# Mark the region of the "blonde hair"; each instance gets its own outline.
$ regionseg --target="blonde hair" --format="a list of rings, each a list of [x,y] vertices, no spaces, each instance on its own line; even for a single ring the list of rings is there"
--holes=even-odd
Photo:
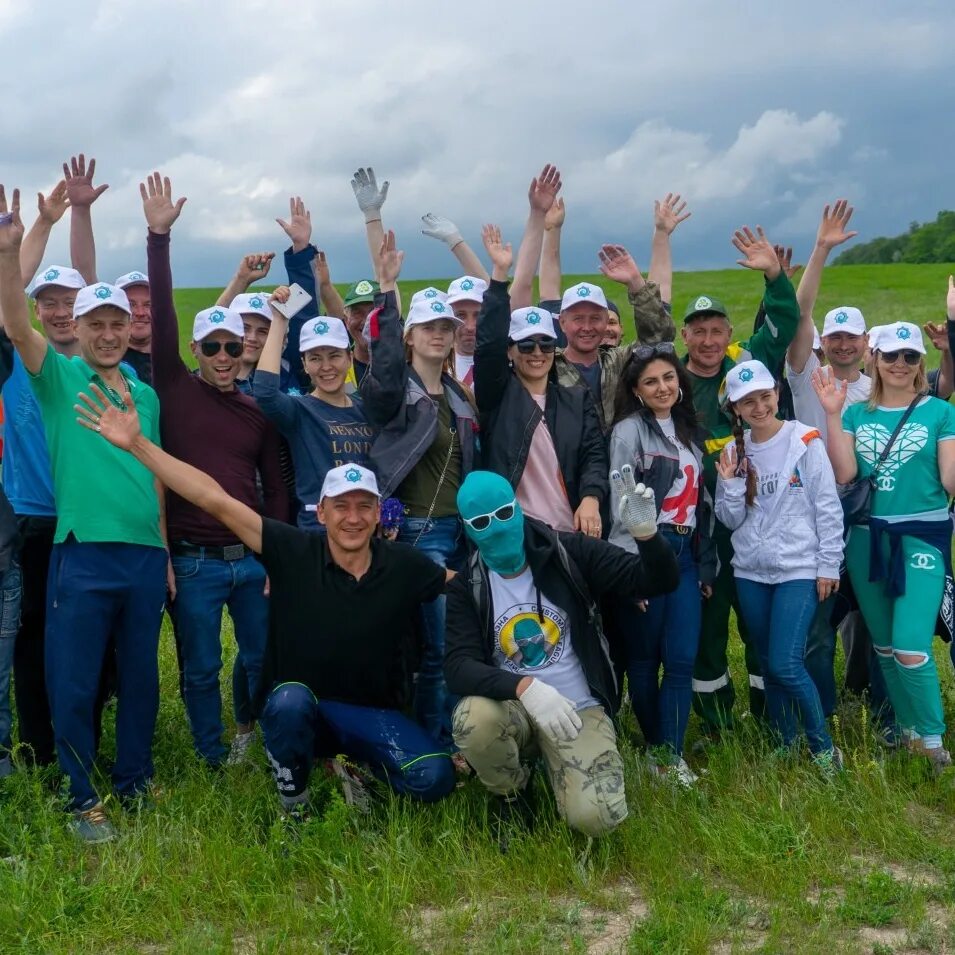
[[[872,379],[872,388],[866,406],[868,411],[874,411],[882,402],[884,391],[884,387],[878,352],[873,350],[871,366],[868,370]],[[921,357],[913,384],[915,393],[926,393],[929,389],[924,357]]]

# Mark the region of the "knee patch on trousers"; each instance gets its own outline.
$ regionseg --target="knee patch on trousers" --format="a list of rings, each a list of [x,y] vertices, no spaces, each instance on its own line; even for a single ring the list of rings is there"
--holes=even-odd
[[[567,780],[568,785],[561,787],[562,793],[556,793],[559,811],[570,827],[586,835],[594,837],[603,835],[615,828],[627,818],[628,812],[625,793],[623,760],[615,748],[597,755],[583,779]]]

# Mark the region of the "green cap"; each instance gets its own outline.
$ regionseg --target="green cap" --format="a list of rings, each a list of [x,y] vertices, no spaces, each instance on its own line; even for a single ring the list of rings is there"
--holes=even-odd
[[[696,316],[705,314],[714,315],[719,315],[728,318],[728,311],[721,301],[713,297],[704,295],[701,295],[692,299],[689,303],[683,318],[684,325]]]
[[[360,303],[369,303],[374,301],[375,295],[379,293],[380,289],[379,283],[375,281],[366,280],[362,280],[353,284],[348,290],[343,301],[345,306],[349,306]]]

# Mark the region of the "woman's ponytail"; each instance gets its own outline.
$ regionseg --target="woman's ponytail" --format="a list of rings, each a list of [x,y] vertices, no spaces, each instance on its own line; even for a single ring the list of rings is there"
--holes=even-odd
[[[752,506],[755,502],[757,491],[757,475],[752,463],[747,457],[745,451],[744,433],[742,419],[734,410],[733,415],[734,420],[733,433],[735,440],[737,467],[736,476],[745,476],[746,483],[745,500],[747,506]],[[745,465],[745,475],[742,474]]]

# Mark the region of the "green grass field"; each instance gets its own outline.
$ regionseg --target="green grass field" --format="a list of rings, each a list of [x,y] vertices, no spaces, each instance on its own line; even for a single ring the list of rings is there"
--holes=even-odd
[[[826,784],[800,759],[780,759],[750,719],[740,719],[736,738],[691,760],[703,778],[692,793],[654,785],[640,768],[635,726],[628,714],[621,722],[631,816],[617,832],[585,853],[586,842],[563,828],[546,798],[536,830],[501,856],[486,821],[486,795],[473,780],[436,807],[384,801],[369,818],[353,816],[327,781],[312,780],[319,810],[297,835],[284,828],[260,747],[254,765],[213,775],[196,764],[178,690],[174,647],[167,626],[161,644],[162,701],[155,743],[157,809],[131,817],[108,803],[122,839],[99,849],[80,848],[68,832],[53,778],[20,772],[0,786],[0,952],[296,953],[303,952],[411,953],[425,952],[730,953],[955,952],[955,788],[933,778],[916,759],[880,751],[859,704],[845,700],[834,723],[834,737],[847,754],[847,772]],[[833,304],[857,303],[872,321],[940,319],[948,271],[940,267],[836,268],[827,273],[818,314]],[[759,299],[759,277],[722,271],[675,278],[677,314],[692,295],[709,291],[729,304],[741,335]],[[216,293],[185,289],[177,293],[184,326]],[[937,654],[948,715],[955,714],[952,664],[941,644]],[[226,619],[223,694],[227,713],[234,641]],[[746,686],[736,634],[731,639],[736,686]],[[103,766],[114,748],[109,715]],[[404,285],[406,295],[427,282]],[[699,735],[692,720],[688,745]]]

